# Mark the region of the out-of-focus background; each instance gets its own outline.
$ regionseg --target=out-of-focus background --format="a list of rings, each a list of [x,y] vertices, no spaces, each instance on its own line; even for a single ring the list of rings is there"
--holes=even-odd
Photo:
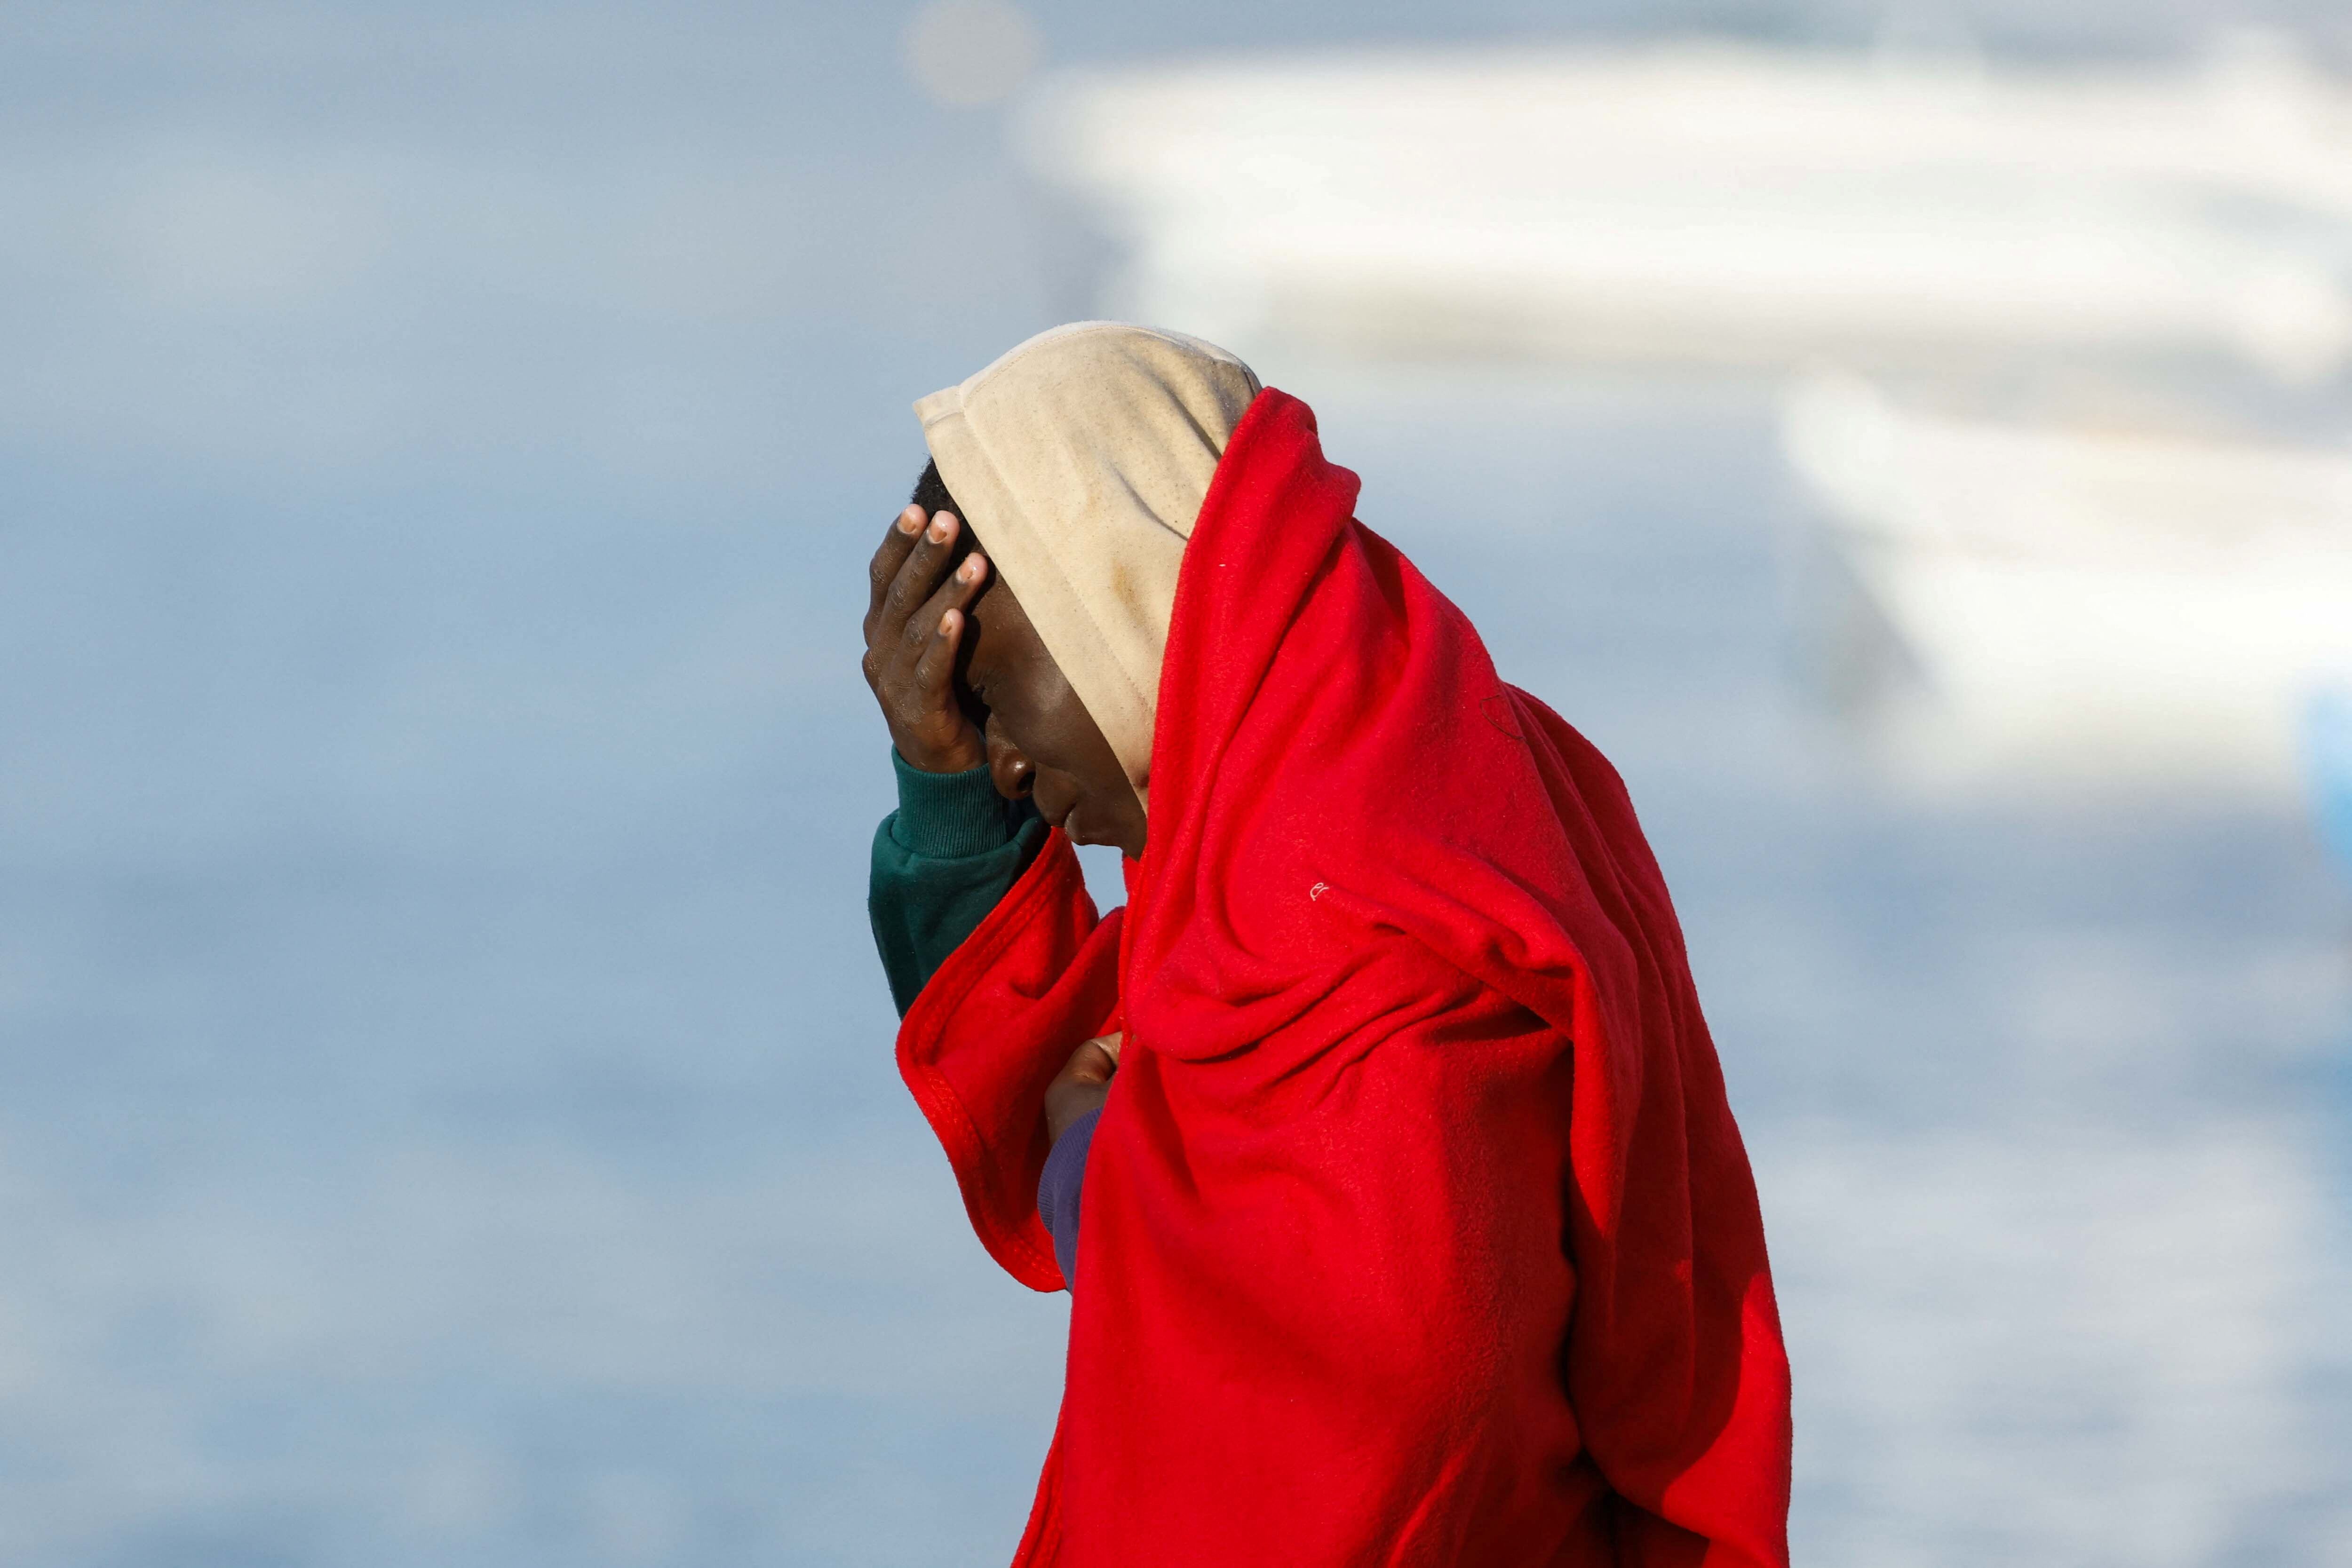
[[[1623,769],[1670,877],[1761,1186],[1797,1378],[1796,1550],[1812,1565],[2352,1563],[2352,22],[2333,0],[2063,0],[1108,5],[152,4],[8,0],[0,37],[0,1562],[80,1568],[398,1564],[991,1564],[1010,1555],[1057,1402],[1064,1310],[995,1274],[889,1061],[893,1019],[861,916],[867,838],[889,802],[885,736],[856,673],[861,564],[922,462],[908,402],[1056,319],[1119,313],[1222,339],[1318,409],[1330,454],[1364,475],[1363,512],[1472,612],[1505,669],[1594,736]]]

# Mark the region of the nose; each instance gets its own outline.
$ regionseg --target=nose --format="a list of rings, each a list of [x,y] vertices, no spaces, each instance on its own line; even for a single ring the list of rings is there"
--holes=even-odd
[[[1028,798],[1034,789],[1036,767],[1003,732],[1001,727],[992,725],[985,731],[986,757],[993,785],[999,794],[1008,800],[1017,800]]]

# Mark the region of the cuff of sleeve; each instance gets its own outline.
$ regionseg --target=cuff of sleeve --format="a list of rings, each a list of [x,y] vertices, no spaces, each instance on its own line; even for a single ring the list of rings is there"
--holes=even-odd
[[[910,853],[930,859],[957,859],[998,850],[1012,841],[1017,832],[1006,802],[996,791],[986,765],[954,774],[936,774],[911,768],[892,749],[899,803],[889,831],[897,843]]]
[[[1068,1125],[1053,1145],[1041,1176],[1038,1198],[1040,1218],[1053,1239],[1055,1254],[1066,1285],[1074,1288],[1084,1178],[1093,1134],[1102,1112],[1099,1106]]]

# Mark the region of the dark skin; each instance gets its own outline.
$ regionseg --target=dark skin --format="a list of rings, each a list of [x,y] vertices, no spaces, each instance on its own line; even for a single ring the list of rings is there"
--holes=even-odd
[[[1107,738],[1082,704],[1010,589],[998,578],[961,518],[910,505],[895,520],[870,564],[863,668],[901,758],[911,768],[936,773],[960,773],[986,763],[998,793],[1010,800],[1030,799],[1043,818],[1077,842],[1115,844],[1131,860],[1143,854],[1147,821],[1142,804]],[[1118,1059],[1119,1035],[1083,1043],[1046,1091],[1045,1115],[1051,1139],[1104,1101]]]

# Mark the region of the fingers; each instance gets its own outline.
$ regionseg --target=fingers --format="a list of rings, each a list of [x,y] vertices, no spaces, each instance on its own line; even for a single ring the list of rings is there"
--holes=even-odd
[[[868,632],[869,643],[878,643],[894,635],[919,640],[932,628],[910,624],[934,591],[946,560],[963,528],[959,518],[944,511],[932,516],[927,527],[919,528],[883,594],[880,609]],[[894,525],[894,534],[903,525]]]
[[[867,635],[871,637],[875,618],[883,606],[886,595],[924,531],[925,515],[922,507],[911,504],[896,517],[869,563],[869,605],[866,619]]]
[[[1117,1053],[1112,1047],[1118,1036],[1087,1040],[1080,1045],[1066,1065],[1060,1076],[1066,1082],[1082,1084],[1105,1084],[1115,1075],[1118,1066]]]
[[[990,563],[975,549],[936,589],[925,601],[907,618],[904,633],[909,646],[922,648],[926,640],[947,631],[942,620],[951,612],[960,612],[968,608],[984,582]]]
[[[951,573],[946,570],[964,525],[945,510],[927,517],[920,507],[911,505],[897,517],[869,565],[869,599],[862,670],[878,702],[898,753],[910,766],[929,772],[962,772],[987,760],[982,736],[954,691],[954,679],[971,605],[986,583],[989,562],[975,550]]]
[[[951,683],[969,603],[984,584],[989,562],[976,551],[969,556],[908,624],[910,638],[928,625],[930,633],[922,639],[912,674],[915,690],[920,697],[944,705],[951,700]]]
[[[1088,1040],[1081,1044],[1048,1086],[1043,1101],[1049,1141],[1057,1142],[1062,1133],[1090,1111],[1098,1110],[1107,1103],[1108,1086],[1117,1069],[1115,1051],[1118,1035]]]

